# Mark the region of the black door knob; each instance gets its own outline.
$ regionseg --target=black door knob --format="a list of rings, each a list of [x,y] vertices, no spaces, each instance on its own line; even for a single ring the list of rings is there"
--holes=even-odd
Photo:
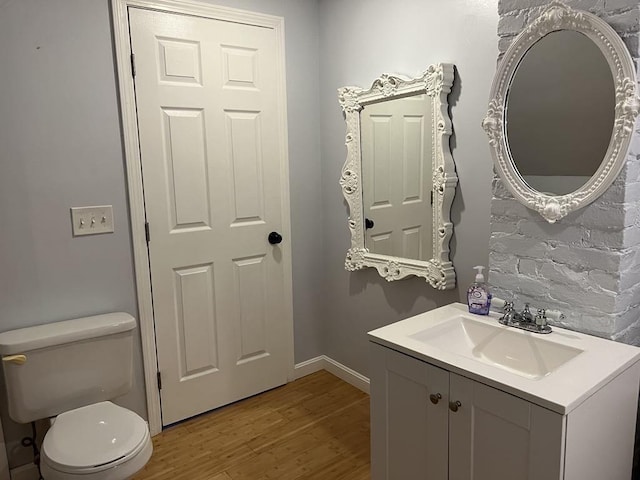
[[[281,243],[283,238],[282,237],[279,233],[275,232],[271,232],[268,236],[268,240],[271,245],[272,243],[272,245]]]
[[[365,219],[365,229],[370,229],[374,227],[374,221],[370,219],[366,218]]]

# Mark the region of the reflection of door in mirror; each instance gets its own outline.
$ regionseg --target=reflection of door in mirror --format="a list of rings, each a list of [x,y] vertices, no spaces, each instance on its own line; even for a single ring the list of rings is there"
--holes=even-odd
[[[364,217],[374,222],[372,227],[365,230],[365,247],[372,253],[427,261],[433,257],[432,232],[432,151],[430,99],[427,95],[421,94],[365,105],[360,114]]]
[[[527,184],[536,191],[560,195],[571,193],[584,185],[598,169],[606,155],[614,125],[615,103],[615,86],[609,65],[599,46],[585,35],[575,31],[558,31],[547,34],[530,48],[519,65],[509,88],[506,115],[507,123],[506,134],[513,162]]]

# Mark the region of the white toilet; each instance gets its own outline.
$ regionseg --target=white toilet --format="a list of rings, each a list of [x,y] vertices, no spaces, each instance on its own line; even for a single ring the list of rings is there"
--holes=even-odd
[[[7,389],[9,413],[12,419],[21,424],[55,416],[42,444],[40,465],[44,480],[124,480],[130,478],[148,462],[152,452],[152,444],[147,423],[135,413],[107,401],[127,392],[131,388],[132,372],[134,318],[125,313],[113,313],[32,327],[0,333],[0,351]]]

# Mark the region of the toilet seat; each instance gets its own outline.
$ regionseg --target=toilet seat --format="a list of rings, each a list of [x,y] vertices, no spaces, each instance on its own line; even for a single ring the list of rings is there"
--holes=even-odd
[[[43,475],[46,480],[82,477],[86,478],[115,479],[128,478],[145,465],[151,454],[152,446],[147,423],[135,413],[110,402],[100,402],[63,413],[58,416],[46,435],[42,447],[41,458]]]

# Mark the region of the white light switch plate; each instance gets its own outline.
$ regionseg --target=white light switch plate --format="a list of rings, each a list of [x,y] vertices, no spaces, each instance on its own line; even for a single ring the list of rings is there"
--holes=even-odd
[[[106,205],[102,206],[76,207],[71,207],[71,213],[73,232],[73,236],[78,236],[95,234],[110,233],[114,232],[113,212],[112,205]]]

